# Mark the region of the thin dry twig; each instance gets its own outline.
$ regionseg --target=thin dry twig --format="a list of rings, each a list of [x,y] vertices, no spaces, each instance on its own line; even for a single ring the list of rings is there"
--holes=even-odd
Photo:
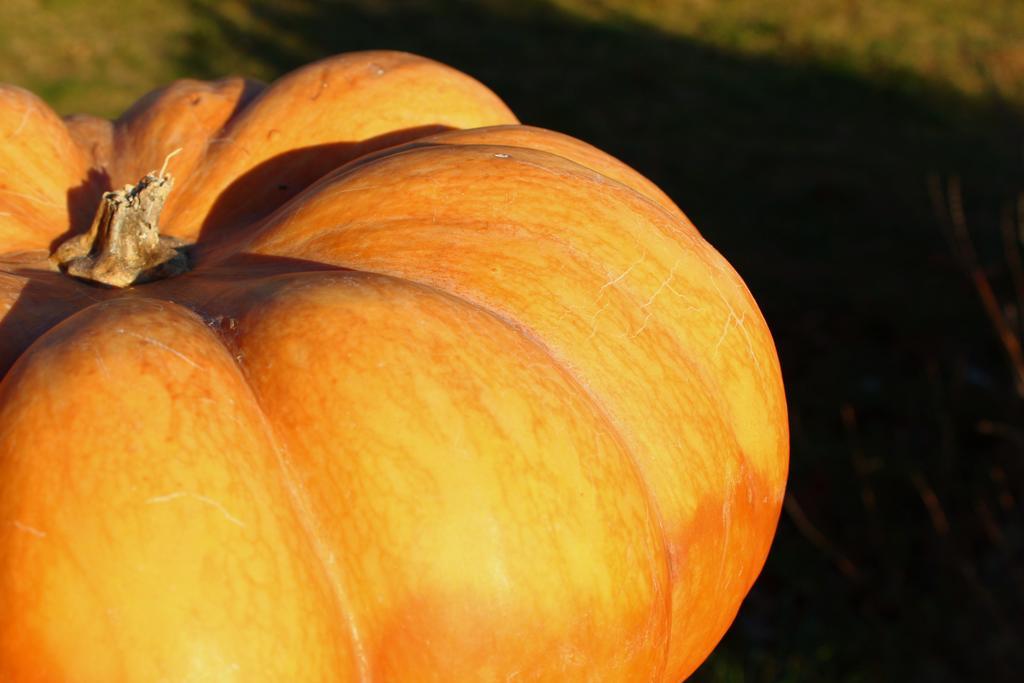
[[[1013,444],[1019,448],[1024,449],[1024,430],[1013,425],[986,419],[977,421],[976,428],[979,433],[1003,439]]]
[[[999,489],[997,500],[1001,508],[1006,512],[1012,512],[1016,507],[1017,503],[1009,485],[1008,477],[1003,467],[996,465],[991,468],[989,472],[991,480]]]
[[[883,535],[878,513],[878,497],[871,481],[871,475],[879,465],[866,455],[860,443],[857,413],[853,405],[845,402],[841,407],[840,414],[850,445],[850,455],[854,471],[860,483],[860,497],[864,511],[869,523],[868,527],[872,542],[878,547],[881,547]]]
[[[1009,360],[1017,394],[1024,398],[1024,349],[1022,349],[1021,334],[1016,325],[1011,324],[991,284],[989,278],[980,264],[967,222],[962,199],[962,191],[959,179],[955,177],[949,179],[944,202],[941,188],[935,176],[929,178],[929,190],[939,218],[950,227],[953,252],[958,256],[980,299],[984,310],[994,329]]]
[[[1017,203],[1016,220],[1014,210],[1008,206],[1003,213],[1002,231],[1005,253],[1016,300],[1015,305],[1016,326],[1018,337],[1024,337],[1024,281],[1024,263],[1022,259],[1020,246],[1024,236],[1021,231],[1024,230],[1024,199],[1023,194]]]
[[[1000,527],[992,510],[988,503],[983,499],[979,499],[975,501],[975,511],[987,538],[992,545],[1000,548],[1005,546],[1005,535]]]
[[[949,533],[950,529],[948,518],[935,491],[928,482],[924,475],[919,472],[913,472],[910,476],[911,480],[921,499],[930,517],[933,528],[938,535],[945,536]]]
[[[810,520],[792,493],[787,493],[784,499],[784,508],[787,514],[796,527],[800,534],[814,546],[834,562],[842,574],[852,581],[860,582],[862,574],[858,567],[843,554]]]

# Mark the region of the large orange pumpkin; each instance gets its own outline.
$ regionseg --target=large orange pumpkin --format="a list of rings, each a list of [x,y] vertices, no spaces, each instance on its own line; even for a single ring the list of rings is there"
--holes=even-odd
[[[583,142],[520,124],[495,95],[468,77],[432,61],[398,52],[348,54],[307,66],[266,87],[236,79],[208,83],[182,81],[147,96],[114,123],[90,117],[59,118],[35,96],[11,86],[0,90],[0,552],[0,680],[99,683],[158,681],[679,681],[695,669],[725,632],[765,560],[778,518],[787,467],[787,422],[779,369],[770,334],[744,283],[665,195],[634,171]],[[168,169],[145,182],[177,186],[166,198],[159,230],[192,245],[188,273],[121,289],[74,278],[48,256],[70,236],[89,229],[104,191],[135,182],[167,160]]]

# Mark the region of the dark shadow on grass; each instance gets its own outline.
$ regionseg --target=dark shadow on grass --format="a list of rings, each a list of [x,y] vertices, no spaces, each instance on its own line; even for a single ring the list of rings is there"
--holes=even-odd
[[[1010,680],[1021,671],[1024,601],[1024,524],[1018,508],[1000,508],[999,486],[1014,500],[1024,499],[1024,457],[976,431],[978,419],[1020,424],[1021,404],[1007,399],[1009,378],[988,325],[941,236],[927,189],[929,175],[962,177],[971,224],[996,230],[1000,209],[1024,187],[1022,112],[996,102],[971,100],[907,74],[889,74],[876,83],[809,61],[739,57],[623,19],[601,26],[565,15],[537,1],[502,10],[498,3],[255,0],[241,25],[221,6],[195,0],[198,30],[182,38],[181,70],[198,76],[218,77],[233,69],[232,55],[241,50],[270,77],[331,54],[362,49],[399,48],[433,57],[475,76],[500,94],[524,122],[563,131],[607,150],[657,182],[744,275],[775,333],[787,381],[794,433],[791,491],[815,526],[859,568],[863,580],[852,584],[785,519],[762,579],[721,647],[697,676],[703,680]],[[935,527],[928,489],[953,521],[944,535]]]

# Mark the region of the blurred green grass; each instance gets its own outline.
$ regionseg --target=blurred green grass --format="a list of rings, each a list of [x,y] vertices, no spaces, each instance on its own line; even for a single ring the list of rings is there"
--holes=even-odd
[[[999,226],[1024,186],[1024,4],[1016,0],[840,0],[519,0],[270,1],[144,0],[122,4],[61,0],[8,0],[0,6],[0,79],[37,91],[61,113],[84,111],[113,117],[144,92],[177,77],[242,74],[268,80],[311,59],[354,49],[401,48],[443,60],[487,82],[528,123],[566,131],[614,153],[662,186],[744,276],[762,307],[778,342],[792,414],[793,454],[790,499],[768,566],[728,637],[696,677],[708,681],[1018,680],[1024,663],[1024,514],[1024,408],[996,337],[948,240],[948,227],[928,188],[959,178],[983,268],[1019,335],[1020,315]]]
[[[425,0],[330,0],[318,3],[290,0],[274,3],[198,0],[136,0],[132,3],[88,2],[81,0],[6,0],[0,13],[0,77],[42,94],[61,113],[85,112],[113,117],[153,85],[181,76],[181,66],[189,62],[181,43],[221,33],[213,14],[237,31],[278,42],[275,52],[316,56],[300,36],[278,34],[279,25],[266,22],[267,11],[289,16],[292,25],[313,13],[384,22],[389,18],[401,25],[403,14],[435,16],[425,38],[471,40],[461,24],[447,25],[445,12],[459,5],[515,21],[545,13],[562,15],[563,19],[609,27],[644,27],[738,55],[801,63],[813,62],[847,74],[914,88],[915,80],[950,88],[963,95],[1024,103],[1024,5],[1015,0],[958,1],[954,0],[905,0],[901,2],[789,0],[552,0],[484,0],[473,4]],[[217,46],[216,74],[235,72],[268,79],[279,74],[281,64],[270,55],[253,54],[244,43]],[[346,33],[345,27],[321,26],[316,29]],[[401,27],[389,26],[385,34],[401,34]]]

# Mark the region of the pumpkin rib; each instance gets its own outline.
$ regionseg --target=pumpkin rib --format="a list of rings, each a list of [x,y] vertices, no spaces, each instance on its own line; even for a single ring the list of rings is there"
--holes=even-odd
[[[298,195],[269,214],[236,244],[234,253],[270,235],[283,224],[291,223],[289,219],[292,208],[315,199],[322,193],[340,194],[365,192],[366,187],[345,188],[337,187],[357,173],[369,173],[376,165],[421,155],[456,154],[464,153],[508,158],[501,156],[522,151],[541,160],[537,163],[515,157],[515,163],[531,166],[555,176],[554,180],[569,177],[612,189],[656,212],[662,220],[650,222],[658,232],[669,237],[683,239],[702,255],[715,250],[706,243],[687,218],[671,206],[665,206],[626,182],[605,175],[572,159],[540,149],[490,144],[449,144],[426,143],[418,140],[410,143],[395,146],[352,160],[320,178]],[[403,185],[402,179],[395,178],[386,183],[374,183],[373,190]]]
[[[649,241],[650,256],[669,248],[649,265],[640,279],[623,282],[613,274],[629,265],[612,266],[610,260],[599,272],[606,285],[610,277],[619,283],[608,294],[616,293],[622,311],[637,311],[637,300],[651,300],[652,288],[667,285],[673,258],[685,256],[701,264],[688,278],[704,307],[690,314],[677,304],[667,316],[653,316],[644,325],[650,335],[658,330],[672,338],[672,348],[686,349],[703,359],[700,364],[687,364],[711,380],[712,394],[698,401],[685,400],[676,407],[691,412],[673,413],[674,417],[692,413],[714,421],[690,424],[699,432],[684,438],[699,448],[697,462],[709,464],[719,451],[729,464],[729,471],[701,466],[702,476],[712,475],[705,485],[685,487],[682,498],[669,493],[678,533],[677,541],[690,538],[690,524],[706,496],[714,499],[722,494],[744,497],[765,495],[765,509],[778,508],[781,497],[780,459],[785,457],[780,433],[778,442],[770,441],[771,432],[763,428],[776,423],[769,407],[779,403],[777,364],[769,354],[772,348],[769,335],[746,287],[734,281],[735,273],[725,265],[721,256],[696,235],[689,234],[662,208],[617,182],[601,180],[596,173],[552,155],[537,152],[528,168],[539,167],[547,175],[541,180],[533,177],[531,186],[513,185],[509,191],[529,189],[534,202],[545,201],[541,206],[578,206],[580,198],[565,194],[559,203],[551,188],[573,187],[576,194],[584,191],[615,198],[609,209],[616,207],[632,227],[634,214],[650,227],[635,226],[638,248]],[[487,263],[494,250],[468,233],[462,236],[439,228],[431,231],[433,206],[448,213],[438,215],[438,224],[448,223],[466,209],[436,185],[443,173],[448,183],[457,173],[492,178],[490,169],[478,164],[501,163],[486,156],[503,149],[521,158],[527,155],[514,148],[483,148],[461,147],[457,149],[430,148],[406,151],[357,169],[349,168],[305,196],[305,203],[294,205],[265,224],[250,247],[254,252],[291,258],[313,259],[404,278],[412,282],[455,285],[468,276],[467,287],[485,297],[515,304],[515,310],[526,316],[526,302],[476,262]],[[675,569],[690,578],[691,571],[701,571],[705,588],[727,590],[738,604],[742,596],[727,576],[710,576],[723,557],[737,557],[752,565],[758,558],[736,555],[737,543],[746,543],[752,532],[733,533],[727,546],[714,541],[714,549],[705,545],[721,535],[720,529],[714,535],[693,537],[705,544],[696,570],[689,570],[684,562],[687,545],[676,545]],[[688,625],[696,618],[714,620],[703,628],[678,628],[681,643],[669,671],[681,674],[701,660],[717,639],[707,634],[727,626],[731,613],[709,609],[691,617],[681,611],[675,616]],[[408,220],[411,232],[386,232],[374,239],[370,232],[350,231],[354,220],[362,220],[371,208],[380,221],[381,196],[388,196],[378,185],[402,186],[398,178],[406,178],[406,200],[395,209]],[[643,430],[652,441],[652,471],[682,480],[688,476],[676,466],[674,472],[664,449],[672,447],[662,430]],[[530,240],[524,236],[501,250],[510,254],[524,249],[555,265],[564,261],[558,250],[537,251],[533,244],[561,242],[545,234]],[[760,519],[761,512],[738,505],[743,511],[741,516],[698,521],[702,525],[734,526],[747,518]],[[559,222],[545,225],[585,225],[586,217],[570,219],[560,214],[547,219]],[[695,324],[700,334],[681,345],[676,339],[677,333]],[[742,328],[729,336],[719,333],[740,326],[748,312],[750,329]],[[751,397],[770,400],[767,408],[742,402]],[[743,477],[737,473],[747,466],[765,476]],[[473,249],[466,260],[446,256]],[[695,588],[685,581],[680,584],[682,593],[691,593]],[[482,212],[497,205],[475,200]],[[546,176],[556,172],[560,183],[552,183]],[[746,354],[763,353],[752,364]],[[413,234],[420,229],[424,229],[422,243]],[[701,348],[714,348],[715,354],[700,353]],[[515,221],[524,226],[525,217],[517,214]],[[740,367],[744,384],[736,385]],[[745,446],[738,430],[743,430],[748,440]],[[723,358],[717,356],[723,341],[730,344],[722,348]],[[492,181],[482,186],[495,193]],[[529,278],[530,266],[518,276]],[[509,170],[502,178],[517,178]],[[545,168],[543,164],[557,164],[557,169]],[[714,312],[709,320],[702,311]],[[583,240],[588,233],[576,231]],[[500,193],[491,198],[500,203]],[[543,295],[543,286],[534,293]],[[482,223],[491,213],[483,213]],[[736,484],[745,488],[734,492]],[[672,372],[678,378],[686,373]],[[633,390],[633,401],[640,396]],[[610,222],[603,229],[612,230]],[[557,318],[557,308],[550,311]]]
[[[290,222],[290,215],[294,208],[326,191],[339,194],[361,192],[363,188],[347,190],[335,186],[349,176],[375,164],[402,156],[449,149],[486,152],[498,155],[519,150],[544,156],[582,172],[596,182],[618,188],[639,200],[663,216],[669,228],[658,227],[668,234],[682,238],[703,254],[702,246],[707,247],[696,228],[671,200],[666,206],[644,190],[642,182],[637,186],[629,182],[629,177],[613,178],[568,156],[561,156],[548,150],[497,144],[460,143],[456,144],[434,142],[430,139],[465,133],[476,133],[478,128],[462,131],[457,130],[372,152],[352,160],[319,178],[297,195],[262,218],[247,232],[232,240],[214,245],[208,258],[196,265],[196,270],[217,265],[234,257],[245,256],[247,248],[263,239],[273,239],[273,233]],[[494,130],[500,133],[502,128],[519,128],[518,124],[511,126],[494,126],[478,130]],[[365,221],[379,224],[391,220],[377,217],[368,217]],[[561,136],[571,143],[577,143],[585,149],[590,146],[569,136]],[[592,258],[571,244],[564,243],[569,248],[587,258]],[[612,156],[606,155],[610,162],[622,164]],[[639,181],[648,182],[642,175],[634,174]],[[210,248],[204,240],[196,246]],[[398,188],[402,182],[394,181],[391,186]],[[268,256],[275,254],[272,248],[266,252]],[[386,185],[377,184],[374,189],[380,189]],[[541,132],[550,132],[543,129],[535,129]]]
[[[0,84],[0,170],[0,239],[4,239],[4,249],[9,251],[8,238],[22,249],[45,249],[50,241],[73,224],[86,220],[76,192],[87,183],[86,156],[75,142],[63,121],[44,101],[27,90]]]
[[[635,445],[626,438],[623,428],[581,377],[542,340],[535,331],[515,321],[500,311],[473,301],[456,292],[447,291],[424,282],[415,282],[405,278],[396,278],[402,281],[445,296],[463,305],[486,314],[517,334],[535,348],[557,368],[582,397],[584,401],[605,421],[615,440],[627,455],[631,466],[646,495],[651,514],[656,521],[664,552],[662,559],[667,580],[665,595],[667,615],[673,614],[673,577],[669,552],[670,544],[661,509],[635,451]],[[667,665],[669,648],[671,641],[673,623],[669,618],[658,672],[663,672]]]
[[[351,262],[347,265],[336,265],[337,268],[361,274],[378,276],[396,280],[450,297],[469,307],[486,313],[516,331],[544,353],[558,367],[565,372],[571,382],[605,418],[615,433],[617,439],[631,459],[633,468],[645,486],[667,553],[666,562],[671,565],[672,544],[664,522],[664,517],[650,486],[646,471],[642,468],[633,443],[627,440],[620,426],[604,408],[604,404],[587,386],[580,376],[545,343],[537,331],[515,321],[507,314],[484,303],[468,298],[465,294],[438,286],[424,280],[413,278],[407,275],[365,268]],[[692,372],[702,379],[705,387],[717,396],[716,402],[728,410],[728,405],[723,397],[725,389],[722,384],[707,367],[700,365],[690,365]],[[741,469],[752,466],[747,455],[740,451],[735,433],[732,433],[731,443],[741,456],[739,463]],[[596,261],[570,243],[563,241],[563,245],[597,266]],[[725,561],[728,550],[727,544],[723,544],[721,561]],[[668,600],[670,611],[673,593],[669,585]],[[294,271],[280,276],[299,274],[306,271]],[[678,348],[686,349],[676,339]],[[634,303],[639,303],[641,298],[635,298]],[[666,640],[666,650],[671,642]]]
[[[626,186],[666,209],[671,214],[685,223],[688,232],[697,232],[696,227],[675,203],[650,180],[615,157],[577,138],[548,129],[521,124],[499,124],[475,128],[451,130],[419,138],[413,141],[370,152],[353,159],[324,178],[328,180],[346,169],[354,169],[403,152],[430,147],[496,146],[544,152],[576,164],[608,179]]]
[[[507,124],[473,129],[449,131],[428,137],[416,142],[452,145],[497,145],[536,150],[549,153],[574,163],[624,185],[661,206],[696,229],[675,202],[650,180],[617,158],[584,141],[566,134],[543,128],[519,124]]]
[[[2,579],[10,628],[0,630],[0,669],[17,679],[42,671],[48,680],[119,681],[156,680],[155,668],[171,679],[189,678],[193,666],[206,675],[228,668],[221,657],[234,654],[251,680],[274,679],[274,665],[321,681],[323,675],[337,675],[351,661],[343,647],[325,647],[314,660],[305,661],[300,648],[310,637],[325,638],[337,633],[341,615],[318,609],[332,594],[312,547],[294,533],[296,522],[283,483],[273,468],[272,433],[259,429],[264,418],[233,356],[199,316],[181,305],[148,297],[101,302],[82,311],[40,338],[0,384],[0,448],[6,492],[0,501],[9,520],[13,511],[44,536],[0,530],[7,556]],[[100,657],[90,653],[96,643],[113,641],[103,625],[113,629],[121,649],[100,648]],[[47,419],[68,419],[78,430],[48,429]],[[40,408],[7,398],[31,390]],[[170,533],[187,533],[179,556]],[[283,654],[265,646],[287,644]],[[124,627],[109,616],[124,613]]]
[[[276,435],[272,424],[261,407],[256,413],[270,439],[280,472],[283,488],[287,491],[291,509],[301,526],[308,544],[317,559],[318,569],[330,587],[338,608],[338,612],[347,625],[353,649],[358,665],[359,682],[370,681],[366,656],[359,633],[348,609],[348,592],[337,572],[331,569],[330,551],[325,549],[315,516],[310,511],[303,490],[292,469],[286,447]],[[59,320],[47,327],[54,328],[65,321],[82,316],[95,316],[105,305],[129,305],[127,300],[108,301],[92,299],[90,303],[68,312]],[[165,306],[169,303],[172,309],[181,308],[171,303],[149,298],[131,300],[133,305],[157,304]],[[261,403],[247,378],[243,386],[257,405]],[[223,335],[216,334],[218,341],[234,359],[230,345]],[[34,335],[37,339],[31,346],[51,338],[45,331]],[[234,360],[243,377],[247,377],[245,364]],[[7,377],[6,368],[0,367],[0,388]],[[25,357],[29,351],[24,349],[15,353],[15,357]],[[4,273],[0,270],[0,287],[6,278]],[[90,574],[83,568],[81,572],[82,576],[88,578]],[[191,315],[195,314],[185,309]]]
[[[621,459],[616,458],[616,470],[632,473],[629,478],[634,481],[637,500],[650,524],[644,536],[652,539],[651,552],[644,554],[648,559],[643,563],[658,568],[650,577],[657,579],[648,585],[653,589],[652,602],[653,610],[643,612],[652,619],[657,615],[658,633],[658,642],[658,653],[651,665],[659,671],[664,670],[670,623],[672,587],[665,549],[664,529],[645,479],[636,469],[632,455],[626,452]],[[372,281],[392,282],[404,289],[423,292],[485,317],[523,342],[524,346],[534,350],[539,358],[546,359],[551,371],[557,374],[565,384],[578,384],[577,378],[535,341],[524,335],[522,330],[488,310],[461,299],[442,289],[398,278],[365,271],[352,270],[347,274],[351,277],[366,278]],[[244,339],[249,325],[249,310],[259,317],[266,311],[265,302],[276,301],[287,302],[291,296],[288,290],[298,292],[319,287],[321,283],[288,274],[283,274],[274,278],[282,283],[281,289],[270,283],[262,292],[236,293],[240,301],[230,296],[224,302],[214,302],[209,312],[219,316],[231,309],[238,322],[230,328]],[[617,448],[627,449],[621,436],[592,397],[579,387],[574,387],[576,396],[570,400],[582,405],[600,419],[600,423],[608,432]],[[253,361],[254,367],[266,368],[269,360],[277,357],[273,356],[258,356]],[[316,273],[331,280],[332,273]],[[273,323],[264,323],[270,325],[269,329],[275,329]],[[369,633],[368,643],[374,642]],[[368,645],[368,652],[374,649]]]
[[[246,389],[258,407],[258,415],[266,431],[271,437],[271,444],[292,511],[299,522],[303,533],[314,553],[321,573],[330,585],[338,611],[344,621],[357,665],[358,683],[366,683],[370,681],[369,663],[362,637],[350,607],[349,590],[339,572],[334,569],[335,563],[333,553],[323,541],[322,526],[311,508],[308,493],[295,472],[285,440],[278,435],[273,421],[269,419],[260,394],[252,385],[249,368],[240,358],[231,333],[223,330],[215,325],[214,330],[218,339],[233,357],[245,380]],[[237,319],[238,313],[230,303],[226,306],[217,304],[220,298],[225,297],[230,301],[239,296],[245,296],[245,291],[255,286],[260,286],[270,279],[314,273],[331,272],[327,270],[303,270],[283,272],[257,279],[255,283],[248,283],[229,288],[227,292],[196,305],[205,320],[217,320],[225,318]]]
[[[341,202],[340,212],[331,206],[339,195],[379,192],[388,186],[399,187],[404,163],[425,165],[442,156],[446,164],[458,167],[461,160],[473,161],[517,150],[512,147],[465,145],[452,148],[421,148],[398,150],[392,155],[383,156],[364,166],[355,162],[322,179],[301,195],[302,202],[293,202],[269,217],[247,236],[231,246],[238,251],[247,249],[270,256],[304,257],[310,243],[316,243],[318,260],[342,264],[338,258],[323,258],[336,250],[330,242],[330,235],[343,233],[356,222],[345,214],[349,209]],[[709,276],[712,289],[734,319],[745,319],[750,314],[751,330],[761,330],[758,342],[770,342],[765,321],[748,289],[721,255],[668,209],[630,187],[571,161],[543,151],[527,150],[539,162],[525,161],[526,165],[554,175],[562,182],[570,178],[606,195],[614,195],[615,201],[623,206],[633,204],[656,236],[669,242],[684,241],[686,255],[700,262]],[[768,384],[776,384],[778,372],[773,372],[774,362],[764,366],[757,363],[753,374]],[[390,173],[382,183],[378,177],[370,188],[360,182],[366,174],[382,174],[386,168]],[[326,227],[319,214],[331,211],[342,214],[337,217],[331,215]],[[385,215],[373,214],[372,222],[380,224],[391,220]],[[725,290],[716,283],[715,272],[731,286]],[[646,296],[631,294],[635,305],[646,303]],[[499,221],[482,216],[479,221],[494,227]],[[312,215],[316,233],[308,223],[307,213]],[[520,158],[504,159],[505,163],[525,162]],[[295,234],[294,225],[303,225],[302,233]],[[548,186],[559,187],[551,182],[540,186],[548,193]],[[744,336],[751,334],[745,326],[739,325]],[[621,290],[625,283],[619,282],[616,289]]]
[[[670,544],[662,513],[634,449],[635,445],[626,437],[621,425],[605,408],[600,398],[588,387],[586,382],[540,338],[536,332],[513,320],[502,312],[470,299],[457,292],[449,291],[426,282],[386,273],[357,268],[348,268],[351,272],[395,281],[436,294],[466,307],[484,314],[500,323],[528,342],[553,364],[563,375],[568,383],[575,388],[582,398],[607,424],[616,442],[627,455],[631,468],[644,489],[652,517],[656,520],[658,531],[665,553],[661,559],[669,583],[666,587],[665,595],[667,614],[672,614],[672,600],[673,596],[671,564],[668,551]],[[667,623],[666,639],[663,648],[663,655],[659,670],[664,670],[667,664],[669,646],[671,642],[672,620]],[[283,274],[279,277],[288,277],[293,274]]]

